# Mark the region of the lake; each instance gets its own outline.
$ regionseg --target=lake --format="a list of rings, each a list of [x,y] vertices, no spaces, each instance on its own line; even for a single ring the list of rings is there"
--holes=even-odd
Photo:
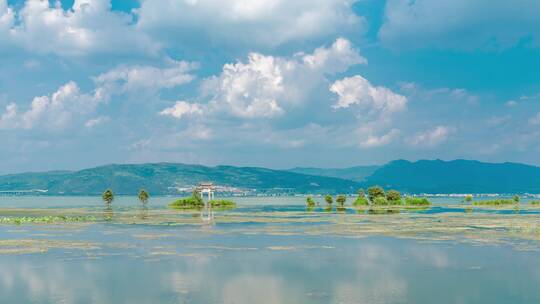
[[[346,209],[329,211],[322,207],[306,210],[303,197],[237,198],[238,209],[226,211],[215,211],[215,221],[202,221],[199,212],[182,212],[166,208],[172,197],[155,197],[144,209],[135,197],[118,197],[108,210],[97,197],[0,197],[0,218],[4,219],[0,227],[0,303],[387,303],[540,303],[540,239],[538,210],[524,203],[518,208],[467,208],[457,199],[435,199],[432,208],[389,210]],[[12,224],[12,217],[30,217],[63,215],[48,222]],[[72,222],[64,219],[81,219]]]

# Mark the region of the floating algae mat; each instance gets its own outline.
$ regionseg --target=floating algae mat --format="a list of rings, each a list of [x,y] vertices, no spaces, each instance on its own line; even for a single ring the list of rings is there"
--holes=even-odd
[[[39,225],[54,225],[68,229],[71,225],[88,224],[128,225],[147,226],[174,226],[187,225],[195,228],[212,226],[204,233],[213,234],[242,233],[257,234],[335,235],[345,237],[388,236],[406,238],[441,240],[452,240],[464,242],[495,243],[503,243],[522,245],[525,240],[540,240],[540,216],[536,215],[537,208],[525,208],[521,210],[510,209],[476,208],[465,213],[465,207],[457,206],[438,206],[433,208],[348,208],[326,212],[317,212],[303,208],[284,207],[282,212],[278,206],[270,211],[259,208],[253,210],[225,211],[216,212],[213,221],[207,221],[200,210],[173,210],[162,208],[151,209],[145,208],[66,208],[44,209],[0,209],[0,225],[34,226]]]
[[[138,204],[136,198],[122,201],[107,208],[79,197],[73,207],[63,200],[61,205],[43,203],[38,207],[3,208],[0,198],[0,302],[5,303],[151,303],[477,303],[535,303],[540,301],[540,217],[537,206],[526,204],[508,207],[468,206],[460,204],[437,204],[428,208],[344,208],[328,210],[322,205],[306,210],[302,200],[291,198],[291,204],[283,203],[284,198],[245,199],[233,210],[215,210],[213,220],[205,220],[201,210],[176,210],[166,207],[171,198],[156,199],[145,206]]]

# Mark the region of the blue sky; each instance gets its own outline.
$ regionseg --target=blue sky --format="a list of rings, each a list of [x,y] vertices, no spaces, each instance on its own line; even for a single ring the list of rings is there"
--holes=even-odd
[[[298,166],[340,167],[364,164],[381,164],[394,159],[447,159],[464,158],[495,162],[513,161],[540,165],[540,19],[540,2],[531,0],[507,1],[427,0],[405,1],[345,0],[258,0],[142,0],[138,1],[82,0],[66,1],[0,0],[0,153],[0,173],[81,168],[102,164],[170,161],[211,165],[224,164],[278,168]]]

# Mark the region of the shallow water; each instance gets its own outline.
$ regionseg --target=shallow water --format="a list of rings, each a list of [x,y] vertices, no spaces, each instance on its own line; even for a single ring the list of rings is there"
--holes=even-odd
[[[168,197],[152,198],[148,211],[141,208],[134,197],[119,197],[113,204],[111,219],[90,222],[10,225],[0,225],[0,303],[540,303],[540,250],[536,215],[508,209],[475,209],[469,213],[457,202],[439,201],[429,210],[402,210],[397,214],[375,215],[349,208],[342,213],[335,210],[327,214],[322,207],[307,213],[303,203],[305,198],[242,198],[237,200],[239,208],[231,211],[217,212],[215,221],[210,223],[201,221],[198,213],[177,213],[164,208],[173,199]],[[98,198],[86,197],[0,197],[0,208],[53,208],[52,212],[92,212],[103,209]],[[535,213],[536,209],[520,208]],[[520,225],[520,230],[511,230]]]

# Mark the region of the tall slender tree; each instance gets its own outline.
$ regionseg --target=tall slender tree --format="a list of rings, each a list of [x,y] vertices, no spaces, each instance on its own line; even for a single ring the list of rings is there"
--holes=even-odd
[[[108,189],[104,191],[102,195],[102,200],[107,204],[111,204],[114,199],[114,194],[112,190],[110,189]]]
[[[147,190],[141,189],[138,194],[138,199],[144,204],[146,204],[148,202],[149,198],[150,197],[148,192],[146,191]]]
[[[342,207],[343,207],[345,203],[347,198],[346,197],[345,195],[338,195],[336,199],[336,202]]]

